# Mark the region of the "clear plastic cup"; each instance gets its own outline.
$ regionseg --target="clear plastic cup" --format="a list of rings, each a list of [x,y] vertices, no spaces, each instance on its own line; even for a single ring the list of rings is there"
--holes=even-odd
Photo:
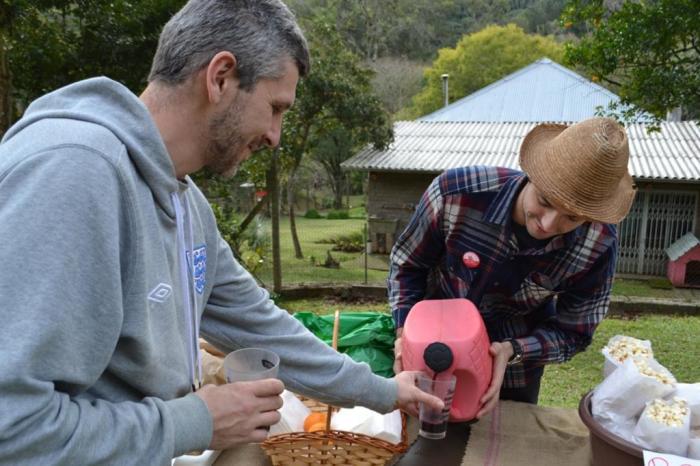
[[[420,424],[419,435],[425,438],[432,439],[441,439],[446,436],[448,420],[456,383],[456,376],[452,374],[441,374],[436,377],[421,373],[418,377],[418,385],[420,389],[437,397],[443,400],[445,407],[441,410],[437,410],[424,403],[419,403],[419,420]]]
[[[250,381],[277,377],[279,367],[280,359],[278,355],[272,351],[259,348],[244,348],[229,353],[224,359],[224,367],[226,379],[229,383],[235,382]]]

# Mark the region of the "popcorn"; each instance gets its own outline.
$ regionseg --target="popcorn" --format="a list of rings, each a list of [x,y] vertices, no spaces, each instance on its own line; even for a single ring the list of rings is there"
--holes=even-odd
[[[683,426],[685,420],[688,415],[689,410],[687,401],[681,398],[674,397],[671,401],[667,402],[661,399],[656,399],[649,403],[645,412],[646,416],[657,423],[672,427],[679,427]]]
[[[649,358],[653,356],[652,349],[648,346],[643,344],[642,341],[632,337],[624,336],[619,336],[621,337],[611,339],[606,347],[609,355],[621,363],[630,357],[637,358]]]
[[[676,380],[670,373],[661,371],[655,369],[650,366],[647,359],[642,359],[632,358],[633,361],[637,368],[639,373],[653,378],[662,383],[667,385],[671,385],[675,384]]]
[[[649,402],[639,419],[632,435],[637,439],[637,443],[645,449],[682,456],[686,456],[690,438],[689,416],[690,412],[687,400],[679,397],[675,397],[668,401],[656,398]]]
[[[638,361],[633,358],[629,358],[616,369],[597,386],[592,396],[592,413],[596,419],[604,418],[621,425],[639,416],[648,401],[657,398],[664,398],[673,394],[675,390],[675,379],[669,371],[653,359],[643,360]]]
[[[604,378],[609,376],[628,360],[642,360],[653,359],[652,346],[650,340],[641,340],[636,338],[623,335],[615,335],[609,339],[607,345],[602,348],[602,353],[605,358],[603,370]]]

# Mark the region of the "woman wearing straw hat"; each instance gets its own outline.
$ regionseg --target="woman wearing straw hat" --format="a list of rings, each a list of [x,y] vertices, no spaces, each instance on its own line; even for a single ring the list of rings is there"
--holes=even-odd
[[[489,333],[494,366],[491,384],[483,398],[479,418],[493,409],[499,398],[536,403],[544,364],[566,361],[589,345],[594,331],[607,312],[618,247],[616,224],[626,216],[634,199],[635,187],[627,169],[629,151],[625,129],[615,121],[605,118],[594,118],[572,125],[540,124],[527,134],[520,148],[520,171],[497,167],[466,167],[448,170],[433,181],[423,195],[410,222],[392,249],[388,282],[389,299],[397,331],[396,370],[401,371],[400,337],[405,320],[412,306],[422,299],[468,298],[479,308]]]

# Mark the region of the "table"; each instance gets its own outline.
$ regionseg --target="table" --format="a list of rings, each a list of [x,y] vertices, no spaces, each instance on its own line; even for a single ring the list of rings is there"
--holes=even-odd
[[[461,424],[450,424],[447,439],[437,441],[417,438],[417,422],[413,419],[408,423],[409,450],[394,461],[393,466],[433,465],[450,466],[514,466],[518,465],[555,466],[589,466],[591,461],[589,433],[575,409],[543,407],[510,401],[501,401],[493,413],[473,425]],[[258,445],[247,445],[224,451],[215,462],[214,466],[271,466],[271,462]]]

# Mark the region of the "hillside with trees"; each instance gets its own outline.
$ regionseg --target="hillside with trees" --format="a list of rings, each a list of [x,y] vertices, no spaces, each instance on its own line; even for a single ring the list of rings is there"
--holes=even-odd
[[[382,57],[404,57],[411,60],[428,61],[435,58],[437,50],[446,47],[453,47],[463,36],[480,30],[489,25],[504,25],[511,23],[518,25],[527,33],[536,33],[546,35],[564,33],[559,24],[559,17],[567,0],[289,0],[288,3],[301,19],[322,16],[337,29],[346,44],[363,59],[376,60]]]

